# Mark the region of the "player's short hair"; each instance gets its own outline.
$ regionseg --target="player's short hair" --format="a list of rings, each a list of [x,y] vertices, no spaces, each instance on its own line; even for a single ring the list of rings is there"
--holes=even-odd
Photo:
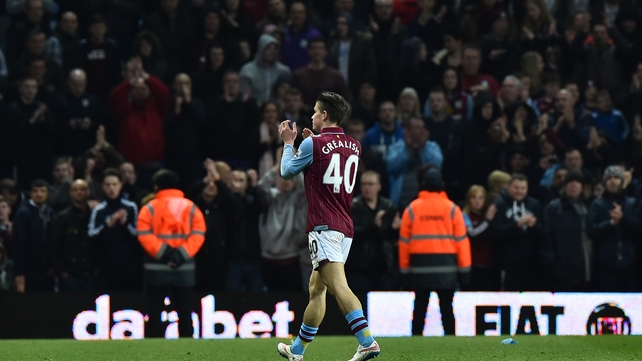
[[[168,189],[176,189],[180,188],[180,179],[177,173],[171,170],[165,169],[161,169],[154,174],[152,178],[152,184],[155,188],[156,192],[157,191]]]
[[[516,173],[512,175],[509,181],[509,184],[511,184],[516,181],[523,181],[528,183],[528,179],[524,174],[520,173]]]
[[[361,179],[366,176],[374,176],[377,180],[378,183],[381,184],[381,175],[377,172],[373,170],[367,170],[361,175]]]
[[[114,176],[118,178],[118,180],[122,182],[122,175],[120,171],[118,169],[110,167],[104,170],[102,175],[103,177],[103,182],[105,178],[109,176]]]
[[[335,122],[337,125],[341,125],[345,119],[349,111],[349,106],[346,100],[340,95],[336,93],[332,92],[322,92],[317,99],[317,103],[319,103],[320,110],[328,112],[328,117],[331,122]]]

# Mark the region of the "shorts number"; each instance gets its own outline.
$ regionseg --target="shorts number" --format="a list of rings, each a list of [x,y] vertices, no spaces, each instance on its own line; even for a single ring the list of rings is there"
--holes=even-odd
[[[341,157],[339,153],[334,153],[331,158],[328,167],[325,172],[323,178],[323,184],[333,185],[333,193],[340,193],[341,189],[341,185],[343,185],[345,190],[348,194],[352,194],[356,181],[359,158],[357,155],[350,155],[346,161],[343,172],[341,172],[340,165],[340,161]],[[353,166],[354,168],[354,173],[350,177]]]
[[[311,258],[313,259],[317,257],[318,247],[317,241],[315,239],[311,239],[309,242],[309,250]]]

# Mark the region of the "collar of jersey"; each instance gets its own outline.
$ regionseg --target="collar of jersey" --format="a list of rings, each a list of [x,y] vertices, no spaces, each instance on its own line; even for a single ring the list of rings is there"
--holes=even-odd
[[[344,132],[342,128],[340,127],[324,127],[321,131],[322,134],[326,133],[327,134],[343,134]]]

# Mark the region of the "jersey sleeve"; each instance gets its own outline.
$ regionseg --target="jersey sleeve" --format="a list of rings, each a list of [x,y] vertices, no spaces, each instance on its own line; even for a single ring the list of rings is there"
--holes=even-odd
[[[304,139],[299,148],[296,154],[294,154],[294,149],[292,145],[285,145],[283,151],[281,162],[281,176],[285,179],[291,179],[301,172],[312,163],[313,149],[313,142],[311,137]]]

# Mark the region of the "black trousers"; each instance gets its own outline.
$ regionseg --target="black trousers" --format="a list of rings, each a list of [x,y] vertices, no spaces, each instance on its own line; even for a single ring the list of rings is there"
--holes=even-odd
[[[453,306],[454,290],[441,290],[419,289],[415,291],[416,296],[415,300],[412,327],[412,334],[421,336],[424,328],[428,305],[431,291],[435,291],[438,294],[440,310],[442,318],[442,324],[444,329],[445,335],[455,335],[455,319],[453,311]]]
[[[149,316],[149,320],[147,324],[146,337],[165,337],[165,331],[169,322],[165,321],[161,321],[161,313],[164,311],[170,312],[174,310],[178,313],[179,337],[192,337],[193,331],[191,316],[191,309],[189,301],[192,291],[192,287],[182,287],[169,286],[165,287],[148,287],[147,292]],[[165,306],[165,296],[170,298],[170,305]]]

